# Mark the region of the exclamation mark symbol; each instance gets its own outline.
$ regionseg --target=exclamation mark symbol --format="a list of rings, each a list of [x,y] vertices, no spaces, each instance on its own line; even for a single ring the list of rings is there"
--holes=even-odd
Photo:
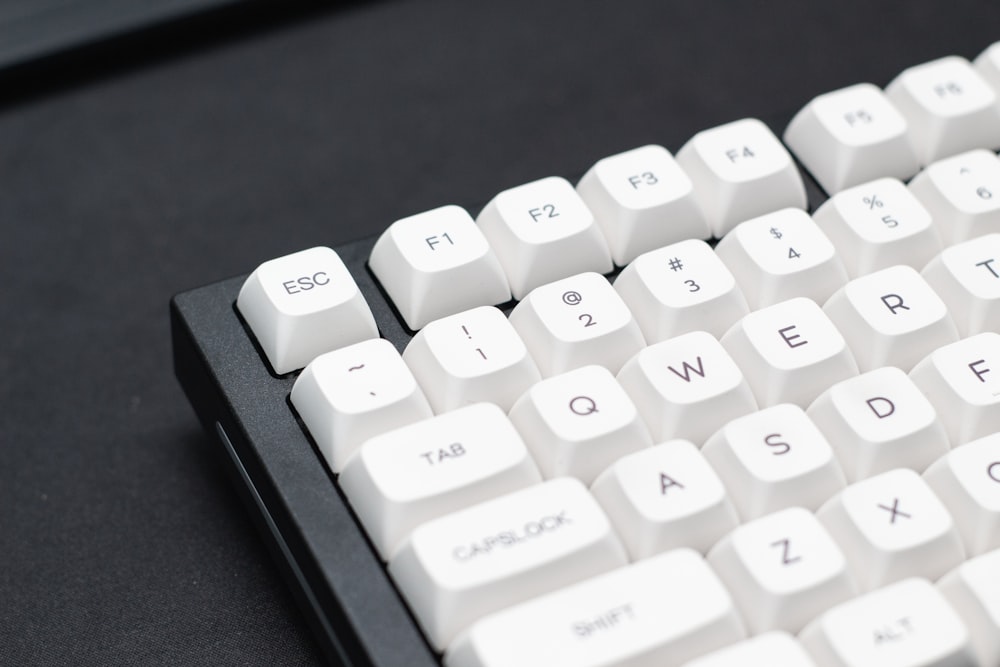
[[[484,360],[488,358],[481,348],[474,348]],[[471,341],[472,337],[465,325],[462,325],[462,330],[466,335]]]

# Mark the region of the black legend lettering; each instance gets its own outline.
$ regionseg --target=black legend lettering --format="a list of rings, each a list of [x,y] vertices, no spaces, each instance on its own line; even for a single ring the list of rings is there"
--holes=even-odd
[[[430,451],[418,454],[431,466],[459,457],[463,456],[467,453],[462,443],[453,443],[449,446],[439,448],[435,451]]]
[[[661,495],[666,495],[669,488],[675,486],[682,490],[685,488],[683,484],[669,476],[661,472],[660,477]]]
[[[782,539],[775,542],[771,543],[770,547],[782,547],[782,564],[785,565],[791,564],[801,560],[801,556],[791,556],[790,551],[790,539]]]
[[[976,367],[986,363],[986,360],[982,359],[968,364],[968,366],[981,382],[985,383],[987,381],[982,377],[987,373],[992,369],[987,368],[983,368],[982,370]]]
[[[890,523],[894,525],[897,515],[906,518],[913,518],[910,514],[904,512],[898,509],[899,502],[898,498],[894,498],[893,503],[891,507],[882,504],[878,504],[878,507],[891,513]]]
[[[454,244],[448,233],[442,233],[440,236],[434,235],[425,238],[425,241],[431,250],[436,250],[435,246],[441,243],[441,238],[445,239],[449,244],[454,245]]]
[[[890,399],[883,397],[872,397],[874,398],[867,399],[866,402],[875,415],[880,419],[886,418],[894,413],[895,409],[895,405]]]
[[[792,447],[787,443],[776,439],[783,437],[778,432],[765,436],[764,441],[765,444],[770,447],[779,447],[784,448],[779,451],[773,451],[771,455],[782,455],[787,454]]]
[[[311,290],[311,289],[329,284],[330,280],[326,272],[321,271],[315,273],[310,276],[303,276],[296,279],[283,282],[282,285],[288,294],[290,295]]]
[[[976,266],[981,266],[985,268],[992,274],[994,278],[1000,278],[1000,274],[994,269],[992,265],[995,259],[991,259],[985,260],[981,262],[976,263]]]
[[[893,315],[897,314],[897,309],[910,310],[910,308],[904,304],[902,297],[896,294],[888,294],[880,297],[884,305],[890,310]]]
[[[808,343],[808,341],[804,339],[799,342],[792,342],[803,337],[801,335],[797,334],[788,335],[789,332],[797,328],[796,325],[791,325],[778,330],[779,335],[783,338],[787,345],[791,348],[799,347]]]
[[[679,371],[673,367],[668,365],[668,369],[679,377],[687,382],[691,382],[691,371],[703,378],[705,377],[705,372],[703,366],[702,359],[699,355],[696,359],[697,367],[696,368],[685,361],[682,364],[682,371]]]

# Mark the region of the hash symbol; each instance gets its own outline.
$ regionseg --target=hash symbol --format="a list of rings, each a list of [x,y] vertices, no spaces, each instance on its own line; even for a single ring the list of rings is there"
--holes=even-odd
[[[673,271],[677,271],[683,269],[683,264],[679,258],[676,257],[669,260],[668,264],[669,268]]]

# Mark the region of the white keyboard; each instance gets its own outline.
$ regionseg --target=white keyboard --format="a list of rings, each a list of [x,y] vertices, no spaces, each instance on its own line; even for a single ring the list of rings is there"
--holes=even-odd
[[[244,282],[235,305],[274,375],[295,378],[289,400],[428,642],[446,667],[647,665],[1000,666],[1000,156],[1000,41],[971,62],[955,56],[912,67],[883,88],[864,83],[821,95],[804,105],[779,136],[760,120],[742,119],[694,134],[675,154],[651,144],[602,159],[574,183],[556,175],[499,192],[477,215],[451,204],[396,221],[375,242],[366,266],[412,336],[404,346],[385,341],[352,272],[334,249],[318,247],[265,262]],[[807,194],[810,177],[829,197],[810,211]]]

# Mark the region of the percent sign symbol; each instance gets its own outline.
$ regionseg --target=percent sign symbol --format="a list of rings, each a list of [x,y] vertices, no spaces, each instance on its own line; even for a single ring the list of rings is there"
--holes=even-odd
[[[877,197],[879,196],[873,194],[873,195],[869,197],[867,196],[863,197],[863,203],[869,206],[870,211],[875,208],[883,208],[883,201]]]

